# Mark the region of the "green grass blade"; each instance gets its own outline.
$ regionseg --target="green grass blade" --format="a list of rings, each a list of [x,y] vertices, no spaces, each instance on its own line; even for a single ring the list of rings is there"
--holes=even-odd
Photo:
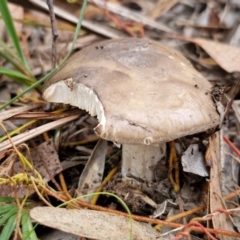
[[[15,203],[16,199],[15,201],[15,198],[11,197],[0,196],[0,207],[2,203]]]
[[[9,212],[12,208],[12,206],[10,205],[6,205],[4,206],[0,206],[0,221],[1,219],[1,215],[2,217],[5,213]]]
[[[7,221],[0,235],[0,239],[5,240],[9,240],[16,226],[17,217],[17,213],[16,215],[12,215]]]
[[[25,69],[24,64],[23,66],[20,60],[19,62],[19,58],[18,60],[16,53],[15,55],[13,55],[6,50],[7,49],[1,50],[0,48],[0,55],[3,57],[9,62],[17,69],[23,73],[27,76],[32,77],[30,78],[36,79]],[[1,40],[0,42],[1,44]]]
[[[34,228],[31,221],[30,217],[29,212],[24,212],[22,215],[21,221],[22,229],[23,239],[26,240],[38,240],[37,236],[34,230]]]
[[[79,33],[81,29],[82,23],[84,16],[85,11],[87,4],[88,0],[84,0],[82,6],[80,13],[79,20],[77,24],[74,36],[73,42],[71,47],[68,53],[60,65],[62,65],[68,58],[72,52],[74,48],[74,46],[79,36]]]
[[[15,97],[13,98],[9,101],[1,106],[0,107],[0,111],[4,109],[6,107],[10,105],[17,100],[23,96],[28,92],[36,87],[37,87],[48,78],[58,69],[56,69],[54,70],[38,81],[36,82],[21,93]]]
[[[22,62],[26,69],[30,70],[29,66],[25,58],[22,50],[20,46],[19,40],[17,35],[16,30],[13,23],[13,19],[12,18],[9,10],[7,5],[7,1],[5,0],[1,0],[0,9],[1,14],[5,24],[7,30],[9,35],[20,58]]]
[[[8,53],[1,50],[0,51],[0,55],[6,59],[7,61],[11,63],[15,66],[17,66],[17,64],[14,60],[14,56],[13,56]]]
[[[2,74],[9,77],[10,78],[16,81],[17,82],[18,82],[25,85],[30,86],[35,83],[35,79],[33,79],[18,71],[12,69],[1,67],[0,68],[0,74]]]
[[[30,77],[35,79],[32,74],[28,69],[26,69],[21,60],[15,51],[14,51],[6,44],[0,39],[0,55],[1,55],[9,62],[13,64],[13,66],[19,70],[23,73]]]
[[[18,209],[17,206],[12,206],[10,210],[4,214],[2,216],[0,219],[0,226],[6,222],[7,220],[13,216],[14,216],[16,217]]]
[[[1,49],[4,49],[7,53],[9,56],[10,57],[15,57],[19,62],[20,60],[20,58],[19,57],[13,49],[12,49],[5,43],[0,39],[0,43]]]

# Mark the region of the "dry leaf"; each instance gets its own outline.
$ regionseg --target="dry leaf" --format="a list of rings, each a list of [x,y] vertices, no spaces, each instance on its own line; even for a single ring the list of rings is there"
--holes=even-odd
[[[9,10],[10,12],[14,18],[14,19],[21,20],[19,21],[23,20],[24,16],[24,10],[22,6],[21,8],[21,6],[10,3],[8,3]],[[14,21],[14,26],[18,36],[21,37],[23,25],[21,22]]]
[[[232,72],[236,72],[240,71],[240,48],[239,48],[225,44],[216,42],[210,40],[206,40],[201,38],[195,38],[191,40],[191,41],[196,44],[203,48],[224,70],[230,73]]]
[[[11,138],[11,143],[9,140],[3,141],[5,142],[0,143],[0,153],[3,151],[12,147],[12,141],[13,143],[13,144],[18,145],[37,136],[42,133],[52,129],[55,129],[60,126],[68,122],[72,121],[76,119],[81,115],[77,114],[75,115],[69,116],[43,125],[30,130],[15,136]]]
[[[202,153],[199,144],[191,144],[185,152],[183,152],[181,159],[182,164],[184,173],[185,172],[188,172],[199,175],[204,177],[209,176],[208,171],[205,165],[204,161],[204,157],[203,152]]]
[[[43,225],[61,230],[75,235],[92,239],[101,240],[109,240],[113,239],[122,240],[126,240],[130,238],[131,226],[131,221],[129,218],[111,213],[85,209],[78,210],[74,209],[67,209],[47,207],[36,207],[31,210],[30,213],[31,218],[36,221]],[[159,234],[150,224],[139,222],[133,221],[133,235],[132,240],[151,240],[162,239]]]
[[[58,155],[55,149],[53,141],[49,139],[49,141],[44,142],[37,147],[33,149],[31,149],[30,154],[26,154],[28,159],[46,182],[50,181],[54,176],[62,171],[62,167],[59,160]],[[0,187],[0,196],[9,196],[14,197],[16,193],[12,190],[15,189],[19,198],[24,197],[27,189],[25,184],[19,184],[16,186],[11,186],[2,184]],[[4,170],[8,177],[10,175],[24,172],[21,161],[16,162],[14,158],[10,156],[8,160],[8,166],[5,166],[5,169],[1,164],[0,172],[3,176],[1,177],[7,177],[4,174]],[[28,175],[33,176],[33,171],[29,169],[26,171]],[[6,172],[10,168],[11,172]],[[30,192],[31,193],[35,192],[32,189]],[[16,154],[15,157],[16,159]]]
[[[148,15],[150,18],[156,19],[160,17],[178,3],[178,0],[158,0],[155,6],[152,10]]]
[[[97,189],[101,184],[105,166],[105,161],[107,149],[107,141],[103,139],[100,139],[93,150],[91,155],[88,160],[87,164],[86,164],[82,173],[79,180],[77,191],[78,196],[80,196],[95,192]],[[93,196],[89,197],[86,197],[81,200],[88,202],[92,200]]]

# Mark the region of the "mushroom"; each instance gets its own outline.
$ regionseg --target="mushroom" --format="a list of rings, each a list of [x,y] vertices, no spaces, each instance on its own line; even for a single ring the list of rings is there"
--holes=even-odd
[[[201,75],[196,71],[185,57],[174,49],[153,40],[130,38],[108,40],[90,45],[74,55],[65,63],[61,69],[45,82],[43,89],[43,97],[48,101],[69,104],[86,110],[93,116],[97,116],[99,123],[94,130],[99,137],[113,142],[118,145],[122,143],[122,178],[127,178],[128,174],[147,180],[153,180],[153,168],[165,153],[165,143],[184,136],[207,131],[219,125],[219,116],[211,96],[211,84]]]

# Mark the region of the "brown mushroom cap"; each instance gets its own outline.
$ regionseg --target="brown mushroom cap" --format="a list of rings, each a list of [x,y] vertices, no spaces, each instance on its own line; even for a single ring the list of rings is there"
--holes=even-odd
[[[124,39],[108,40],[88,46],[70,58],[58,72],[44,83],[44,98],[49,101],[67,103],[86,110],[92,115],[97,115],[99,123],[95,130],[100,137],[118,143],[144,144],[148,145],[173,140],[180,137],[205,131],[219,125],[219,117],[210,94],[211,84],[193,68],[186,58],[177,51],[158,42],[144,39],[128,38]]]

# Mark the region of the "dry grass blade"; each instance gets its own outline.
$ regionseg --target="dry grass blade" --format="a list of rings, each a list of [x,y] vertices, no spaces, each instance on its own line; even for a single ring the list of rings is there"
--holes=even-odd
[[[141,14],[139,14],[124,7],[120,6],[116,4],[110,3],[106,3],[105,1],[99,0],[90,0],[90,2],[91,2],[98,5],[100,7],[104,9],[106,7],[108,11],[114,13],[131,20],[142,23],[149,26],[168,33],[173,32],[171,29],[158,22],[155,21]]]
[[[41,106],[41,104],[28,104],[30,105],[26,105],[21,107],[16,107],[12,109],[2,112],[1,113],[0,118],[0,122],[1,122],[17,114],[19,114],[26,111],[30,110],[35,109]]]
[[[78,118],[79,116],[79,114],[71,116],[61,119],[55,121],[30,130],[26,132],[20,134],[12,138],[12,142],[16,145],[23,143],[28,140],[39,135],[39,134],[43,133],[52,129],[54,129],[66,123],[74,120]],[[0,152],[10,148],[12,147],[11,143],[8,139],[0,144]]]
[[[165,13],[170,9],[177,4],[179,0],[158,0],[155,7],[152,10],[148,15],[150,17],[154,19],[158,18]]]
[[[82,114],[82,111],[79,109],[72,109],[62,112],[30,112],[20,113],[13,116],[8,120],[17,119],[39,119],[37,120],[44,119],[58,119],[73,115],[80,114]]]
[[[112,38],[116,38],[125,37],[128,35],[117,29],[114,29],[110,27],[106,26],[102,24],[97,24],[99,23],[91,21],[84,19],[83,18],[82,25],[82,26],[92,31],[107,37]],[[54,12],[56,15],[73,23],[77,23],[78,22],[78,18],[71,13],[68,12],[63,9],[60,8],[56,6],[54,8]],[[46,3],[42,1],[38,0],[28,0],[31,2],[41,8],[48,11],[48,8]]]

